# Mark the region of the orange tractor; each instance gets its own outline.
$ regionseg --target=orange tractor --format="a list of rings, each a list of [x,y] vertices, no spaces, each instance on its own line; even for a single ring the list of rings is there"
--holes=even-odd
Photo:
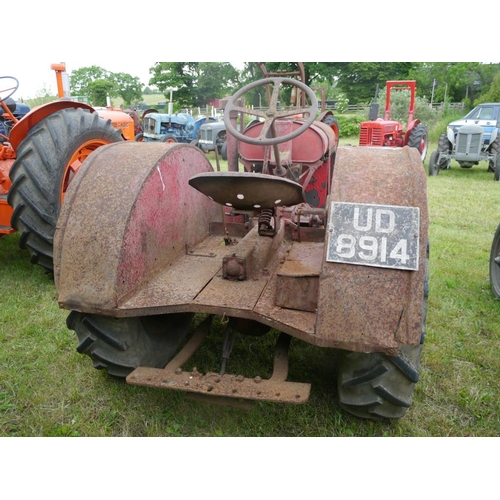
[[[415,148],[419,151],[423,162],[426,156],[428,147],[428,128],[417,119],[414,118],[415,110],[416,86],[416,81],[413,80],[409,81],[386,81],[386,98],[384,118],[377,118],[378,110],[378,103],[374,103],[370,109],[369,121],[361,123],[360,132],[359,146],[371,146],[400,147],[407,146]],[[408,118],[406,129],[402,123],[391,119],[391,98],[392,92],[410,91],[410,96]]]
[[[94,367],[126,380],[128,384],[180,391],[217,400],[256,400],[298,404],[308,401],[312,385],[302,380],[289,380],[288,350],[292,339],[324,348],[336,369],[339,405],[354,415],[371,419],[398,418],[407,413],[418,377],[426,317],[428,268],[426,175],[416,148],[339,147],[331,118],[317,120],[318,102],[313,90],[295,78],[273,76],[246,85],[229,99],[224,114],[227,133],[228,171],[215,171],[205,155],[193,145],[125,141],[100,148],[81,166],[81,172],[68,189],[54,238],[54,274],[59,306],[70,311],[66,325],[77,333],[79,353],[90,357]],[[248,374],[233,370],[231,355],[234,346],[245,336],[276,339],[273,371]],[[209,332],[218,352],[204,356],[206,368],[190,360]],[[246,93],[266,89],[265,109],[250,109],[242,105]],[[299,106],[285,107],[281,92],[291,86]],[[257,117],[245,128],[245,114]]]
[[[11,97],[18,88],[18,80],[13,77],[0,77],[0,120],[3,126],[0,136],[0,236],[20,231],[19,245],[30,252],[32,262],[40,265],[50,273],[53,269],[53,239],[57,220],[68,186],[89,154],[104,145],[114,142],[134,139],[133,119],[126,113],[111,109],[101,109],[97,111],[87,104],[70,100],[64,64],[55,64],[50,67],[56,72],[59,100],[34,108],[21,118],[16,115],[16,103]]]

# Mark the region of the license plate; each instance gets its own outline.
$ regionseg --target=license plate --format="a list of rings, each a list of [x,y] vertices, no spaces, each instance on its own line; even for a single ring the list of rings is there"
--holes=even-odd
[[[328,226],[327,261],[360,265],[417,271],[419,264],[419,233],[420,215],[418,207],[407,207],[338,202],[332,202],[331,207]]]

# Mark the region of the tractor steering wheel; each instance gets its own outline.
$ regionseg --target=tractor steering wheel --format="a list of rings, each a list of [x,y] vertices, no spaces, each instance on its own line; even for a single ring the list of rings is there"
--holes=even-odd
[[[0,84],[0,102],[5,101],[15,93],[19,86],[19,82],[16,77],[6,76],[2,76],[4,77],[0,77],[0,80],[5,79],[11,79],[15,81],[14,85],[13,87],[3,88],[3,84]],[[6,97],[2,97],[2,93],[8,92],[10,91]]]
[[[249,84],[242,88],[232,96],[226,106],[224,116],[224,121],[228,132],[239,140],[249,144],[265,146],[275,145],[293,139],[307,130],[315,119],[318,109],[318,101],[316,96],[312,90],[306,85],[300,81],[290,78],[265,78]],[[274,84],[269,109],[263,110],[248,109],[237,105],[236,102],[242,95],[257,87]],[[291,85],[299,88],[305,92],[311,102],[311,106],[284,110],[278,110],[278,101],[280,89],[283,84]],[[255,138],[246,136],[236,130],[230,120],[231,112],[241,112],[261,118],[265,119],[260,135]],[[292,132],[281,136],[273,137],[269,134],[274,130],[273,124],[278,119],[296,115],[301,114],[308,115],[307,120],[297,129]]]

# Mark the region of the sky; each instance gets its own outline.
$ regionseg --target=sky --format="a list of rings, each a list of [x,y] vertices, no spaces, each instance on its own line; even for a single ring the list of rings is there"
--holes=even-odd
[[[154,66],[155,62],[142,59],[142,58],[126,60],[107,59],[92,59],[87,56],[78,56],[74,59],[65,59],[59,58],[55,55],[52,59],[38,59],[27,65],[20,63],[16,60],[9,60],[9,57],[3,60],[0,67],[1,76],[11,76],[16,78],[19,82],[19,88],[13,96],[16,100],[20,100],[37,97],[43,88],[51,91],[52,94],[57,94],[55,71],[50,69],[52,64],[65,62],[66,70],[68,74],[83,67],[95,66],[99,66],[113,73],[127,73],[134,77],[138,77],[143,85],[148,85],[150,77],[149,72],[149,68]],[[0,89],[2,89],[2,80],[0,80]]]
[[[112,72],[123,72],[137,77],[146,86],[150,80],[149,69],[157,61],[399,61],[443,61],[491,61],[498,60],[495,43],[483,45],[479,54],[471,44],[460,44],[457,36],[467,19],[453,19],[448,7],[428,0],[421,0],[418,12],[411,10],[411,23],[406,22],[404,8],[388,18],[384,12],[354,13],[348,4],[336,4],[322,16],[316,10],[307,15],[261,0],[253,0],[251,12],[238,12],[229,0],[219,0],[215,14],[191,15],[182,3],[166,5],[164,1],[148,0],[147,9],[136,3],[120,9],[105,0],[86,0],[84,10],[70,11],[58,0],[35,2],[17,0],[10,8],[6,20],[22,18],[22,24],[16,23],[16,30],[11,33],[16,42],[5,45],[0,62],[0,76],[15,76],[19,81],[19,89],[13,97],[17,99],[33,98],[44,88],[52,88],[56,94],[55,75],[50,68],[52,63],[65,62],[68,74],[79,68],[96,65]],[[441,14],[446,21],[437,29],[434,22]]]

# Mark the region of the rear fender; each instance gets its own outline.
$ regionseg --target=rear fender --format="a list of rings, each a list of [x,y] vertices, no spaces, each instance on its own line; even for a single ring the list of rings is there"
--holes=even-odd
[[[104,313],[112,314],[122,300],[180,255],[209,235],[209,221],[222,221],[221,207],[189,185],[188,180],[198,173],[213,171],[211,164],[199,149],[191,145],[126,141],[100,147],[86,160],[68,189],[58,222],[54,242],[54,276],[61,307],[99,314]]]
[[[326,261],[328,230],[326,236],[322,270],[320,276],[316,332],[319,344],[359,352],[383,352],[389,355],[397,354],[399,343],[418,345],[421,339],[423,319],[424,285],[427,268],[428,215],[425,171],[417,149],[406,146],[402,148],[342,147],[338,149],[333,177],[332,189],[327,208],[330,219],[331,201],[405,207],[418,207],[420,211],[420,234],[413,236],[419,238],[418,259],[419,263],[418,270],[414,271]]]
[[[52,114],[63,109],[72,108],[79,108],[88,109],[92,112],[94,112],[93,108],[87,104],[74,101],[64,100],[60,100],[39,106],[34,108],[20,120],[11,130],[9,138],[12,147],[16,150],[20,144],[36,124]]]

